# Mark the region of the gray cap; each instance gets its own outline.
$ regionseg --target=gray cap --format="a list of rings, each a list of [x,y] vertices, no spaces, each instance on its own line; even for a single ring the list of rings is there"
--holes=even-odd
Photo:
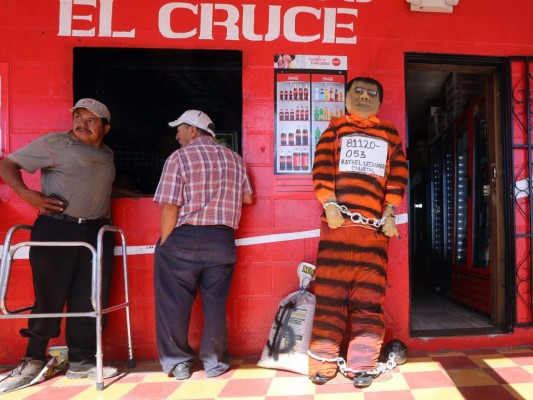
[[[77,101],[75,105],[69,110],[72,112],[79,108],[84,108],[91,112],[100,118],[106,118],[109,123],[111,118],[110,113],[106,105],[94,99],[88,98],[84,98]]]

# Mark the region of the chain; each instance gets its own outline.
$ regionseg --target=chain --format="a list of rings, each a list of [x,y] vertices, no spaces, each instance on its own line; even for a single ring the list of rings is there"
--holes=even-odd
[[[380,228],[385,222],[385,217],[380,219],[376,218],[366,218],[361,214],[357,212],[350,212],[346,206],[339,204],[335,202],[327,202],[323,204],[325,210],[328,205],[332,204],[339,209],[341,213],[345,214],[350,217],[351,221],[355,223],[363,224],[372,226],[376,228]]]
[[[357,370],[351,369],[346,366],[346,362],[344,358],[340,357],[329,359],[317,356],[308,349],[307,353],[310,357],[323,362],[332,362],[337,363],[340,372],[346,377],[348,372],[353,373],[365,372],[367,374],[376,377],[380,375],[388,370],[393,370],[397,364],[395,360],[396,355],[392,352],[389,354],[388,359],[386,363],[378,363],[376,368],[373,370]]]

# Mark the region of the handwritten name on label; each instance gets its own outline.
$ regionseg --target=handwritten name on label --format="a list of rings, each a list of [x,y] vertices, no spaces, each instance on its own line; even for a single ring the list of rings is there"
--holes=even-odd
[[[381,139],[355,135],[353,136],[343,137],[341,140],[341,154],[339,162],[339,171],[344,172],[353,172],[377,175],[383,177],[385,173],[388,148],[387,142]]]

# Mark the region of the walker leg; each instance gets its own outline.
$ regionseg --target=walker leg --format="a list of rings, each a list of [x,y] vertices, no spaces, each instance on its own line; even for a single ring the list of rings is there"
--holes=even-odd
[[[102,340],[102,319],[101,310],[97,310],[98,314],[96,318],[97,339],[96,366],[96,373],[97,381],[96,383],[97,391],[102,391],[104,386],[103,373],[103,363]]]
[[[122,232],[120,232],[122,241],[123,266],[124,274],[124,281],[125,299],[126,307],[125,305],[126,321],[127,336],[128,344],[128,368],[133,368],[137,365],[133,355],[133,348],[131,330],[130,314],[129,297],[128,273],[127,264],[127,250],[126,241],[124,236]]]

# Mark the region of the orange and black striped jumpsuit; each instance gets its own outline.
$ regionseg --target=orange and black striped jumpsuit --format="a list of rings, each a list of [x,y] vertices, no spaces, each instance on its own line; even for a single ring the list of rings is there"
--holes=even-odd
[[[333,359],[339,356],[339,349],[348,323],[351,333],[346,360],[348,368],[355,370],[372,370],[376,367],[385,332],[385,323],[382,307],[385,291],[388,256],[388,238],[372,226],[353,223],[344,213],[345,221],[342,227],[331,230],[323,216],[317,262],[315,293],[317,301],[310,346],[310,351],[319,357]],[[332,119],[328,127],[321,136],[316,149],[313,170],[313,183],[318,200],[323,204],[335,198],[351,212],[357,212],[368,218],[381,218],[384,207],[390,203],[396,206],[401,202],[406,189],[408,173],[406,160],[399,135],[395,127],[374,117],[364,121],[352,115]],[[339,172],[342,137],[348,137],[361,140],[372,139],[376,144],[376,138],[386,149],[386,165],[382,165],[381,176],[366,172]],[[314,376],[317,372],[326,377],[334,377],[337,367],[336,363],[324,362],[309,357],[309,377]]]

